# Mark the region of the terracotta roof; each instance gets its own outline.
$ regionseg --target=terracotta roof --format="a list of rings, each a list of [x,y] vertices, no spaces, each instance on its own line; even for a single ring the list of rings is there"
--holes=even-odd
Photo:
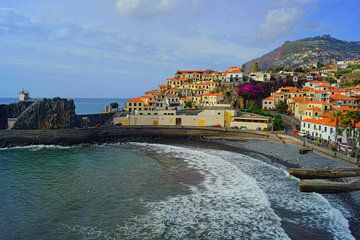
[[[203,94],[203,96],[213,96],[220,97],[224,95],[220,93],[219,93],[214,93],[210,94]]]
[[[318,120],[316,119],[306,119],[302,121],[304,122],[317,124],[330,126],[335,127],[336,125],[336,121],[334,119],[330,118],[323,118]],[[356,128],[360,128],[360,123],[359,121],[356,125]],[[341,125],[341,123],[338,124]]]
[[[274,97],[270,96],[264,99],[265,100],[274,100]]]
[[[330,96],[331,99],[346,100],[351,100],[349,101],[356,100],[356,98],[346,96],[339,94],[334,94]]]
[[[130,102],[143,102],[140,97],[136,97],[138,98],[133,98],[127,101]]]

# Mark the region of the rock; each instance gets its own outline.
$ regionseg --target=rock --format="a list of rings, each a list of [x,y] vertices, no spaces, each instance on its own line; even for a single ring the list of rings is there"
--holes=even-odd
[[[31,105],[33,104],[33,101],[21,101],[23,102],[13,103],[8,105],[8,118],[16,118],[23,112]]]
[[[8,127],[8,105],[0,105],[0,129],[7,129]]]
[[[20,115],[18,119],[15,123],[12,129],[56,129],[75,128],[75,105],[73,100],[64,99],[58,98],[53,99],[44,99],[33,103],[24,111]]]

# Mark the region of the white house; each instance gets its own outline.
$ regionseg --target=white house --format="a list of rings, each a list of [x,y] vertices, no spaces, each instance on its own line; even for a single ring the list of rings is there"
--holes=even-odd
[[[259,72],[253,72],[249,74],[249,77],[250,79],[255,81],[266,82],[271,80],[271,72],[266,72],[263,71]]]
[[[306,119],[302,120],[301,125],[301,131],[308,134],[308,135],[325,140],[329,142],[335,142],[335,135],[336,125],[335,120],[328,118],[324,118],[320,119]],[[342,131],[342,128],[340,123],[339,125],[338,135],[336,141],[336,142],[344,144],[347,144],[346,139],[346,135],[345,131]],[[360,124],[360,122],[356,126],[359,132]]]
[[[240,68],[236,66],[233,66],[224,71],[225,75],[225,82],[228,83],[238,83],[243,81],[243,73],[242,73]]]

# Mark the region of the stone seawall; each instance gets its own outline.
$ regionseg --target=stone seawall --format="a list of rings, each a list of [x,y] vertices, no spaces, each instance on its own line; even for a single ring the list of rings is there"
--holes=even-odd
[[[244,131],[220,128],[192,127],[170,127],[148,126],[119,126],[115,127],[92,128],[80,129],[59,129],[37,130],[0,130],[0,147],[20,146],[38,144],[71,145],[85,143],[97,143],[112,142],[126,140],[133,138],[163,137],[180,138],[187,138],[192,137],[199,138],[203,137],[208,138],[241,139],[251,139],[268,140],[270,134],[267,132],[252,131],[248,130]]]

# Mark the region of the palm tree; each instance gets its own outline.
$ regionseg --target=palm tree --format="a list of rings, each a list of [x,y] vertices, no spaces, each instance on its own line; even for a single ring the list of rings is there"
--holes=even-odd
[[[351,134],[352,122],[351,116],[347,115],[349,114],[344,114],[346,115],[343,115],[342,120],[340,124],[343,129],[344,133],[345,131],[346,142],[349,147],[349,135]]]
[[[333,112],[332,112],[330,117],[334,122],[335,120],[335,143],[337,144],[338,133],[339,125],[340,122],[343,116],[343,112],[341,111],[335,111]]]
[[[352,137],[352,148],[355,152],[356,157],[357,155],[357,145],[360,140],[360,135],[356,130],[356,125],[360,120],[360,112],[358,111],[353,110],[351,111],[346,112],[346,116],[351,119],[351,134],[350,134]]]

